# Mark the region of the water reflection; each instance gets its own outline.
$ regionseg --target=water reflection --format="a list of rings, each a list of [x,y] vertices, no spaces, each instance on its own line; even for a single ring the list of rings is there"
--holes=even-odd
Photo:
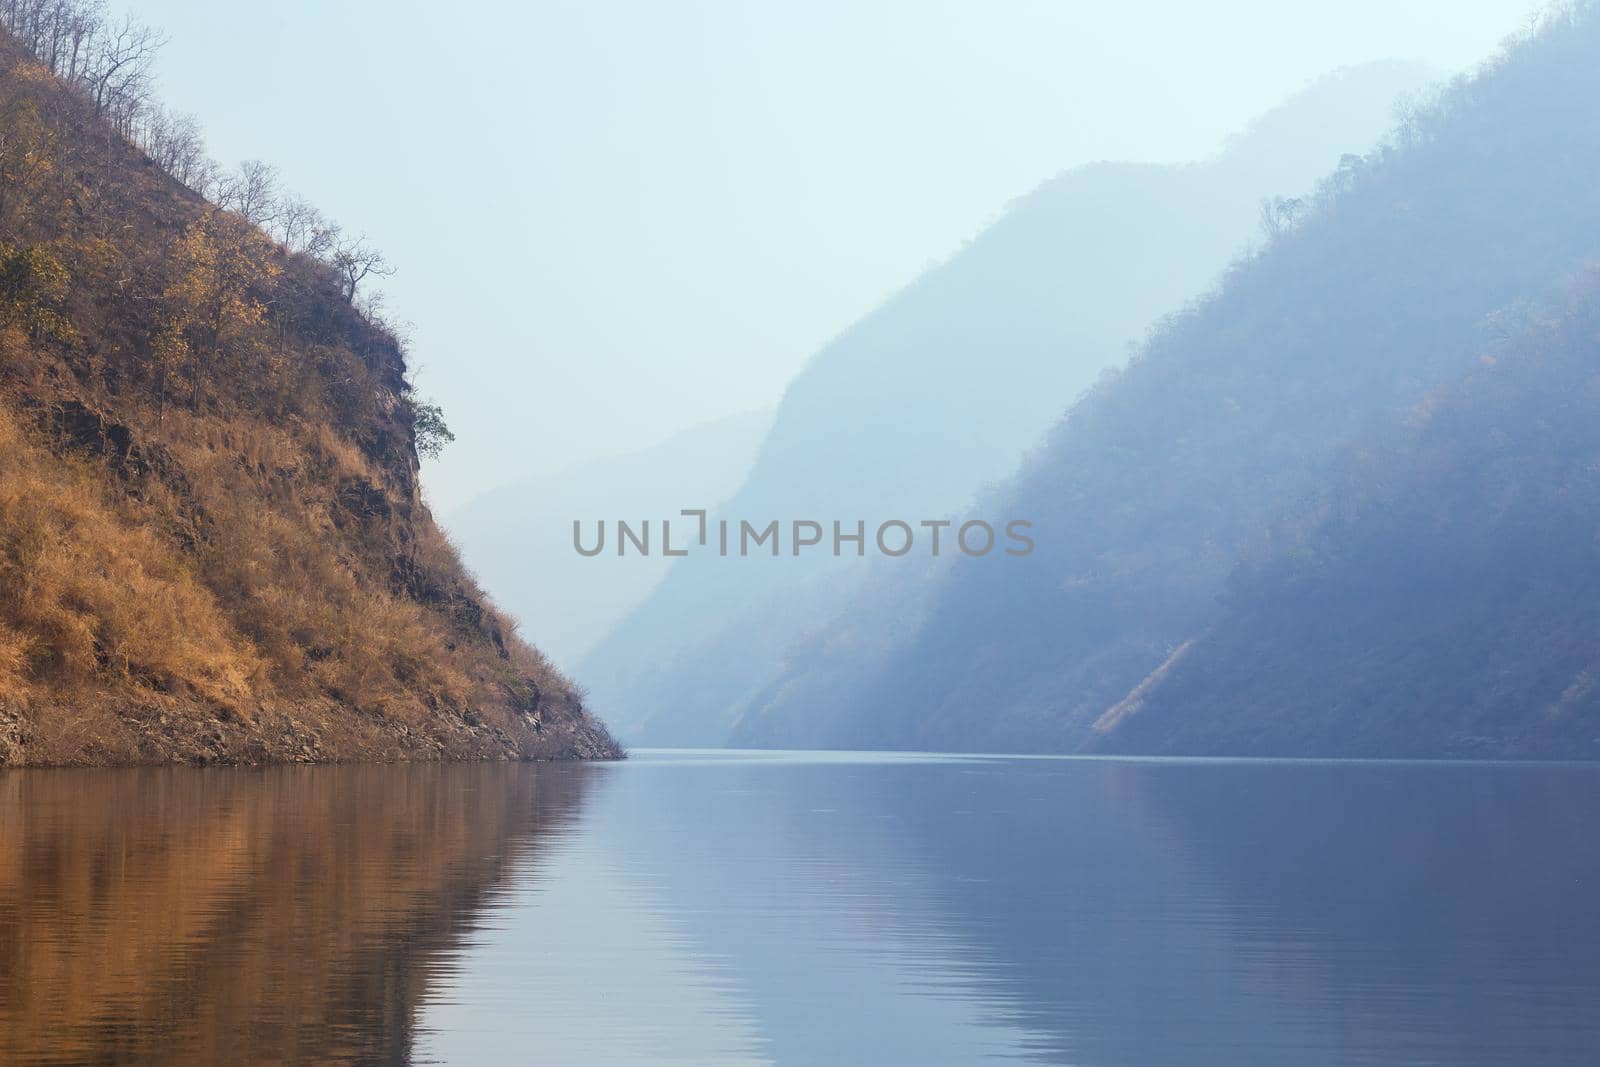
[[[1600,1058],[1600,912],[1591,905],[1600,870],[1600,767],[795,757],[644,756],[616,774],[552,863],[551,885],[569,888],[555,909],[530,905],[505,922],[511,935],[477,939],[459,976],[496,975],[493,989],[465,984],[453,996],[464,1004],[495,995],[545,1004],[522,1032],[557,1063],[807,1063],[1312,1064],[1589,1064]],[[443,1061],[517,1062],[486,1039],[494,1024],[481,1017],[469,1043],[442,1012],[426,1046]],[[561,950],[528,967],[542,939],[610,921],[617,936],[595,957]]]
[[[1592,1064],[1600,1056],[1600,911],[1594,894],[1600,886],[1600,768],[1593,765],[1437,764],[1267,764],[1236,765],[1174,764],[1144,778],[1141,789],[1156,824],[1165,828],[1199,881],[1212,881],[1226,892],[1229,940],[1244,982],[1281,989],[1283,998],[1318,1020],[1343,1063]]]
[[[1600,767],[1010,760],[985,758],[644,753],[625,765],[28,773],[0,777],[0,1061],[834,1064],[1029,1062],[1065,1064],[1576,1064],[1600,1061],[1600,911],[1592,903],[1600,877]]]
[[[582,796],[586,776],[576,768],[414,766],[410,767],[8,772],[0,775],[0,1062],[298,1063],[401,1062],[409,1055],[420,997],[450,961],[447,954],[508,868],[568,823]]]

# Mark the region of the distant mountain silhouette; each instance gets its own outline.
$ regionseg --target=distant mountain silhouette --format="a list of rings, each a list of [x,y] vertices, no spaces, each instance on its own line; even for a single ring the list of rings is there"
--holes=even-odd
[[[1256,233],[1263,198],[1302,195],[1346,153],[1364,150],[1390,125],[1395,98],[1428,82],[1429,72],[1408,63],[1381,63],[1339,72],[1321,80],[1235,138],[1212,160],[1183,166],[1099,162],[1061,175],[1013,204],[998,222],[821,350],[788,389],[752,473],[722,514],[753,520],[933,520],[962,511],[987,485],[1007,476],[1067,406],[1107,368],[1120,363],[1158,317],[1200,294]],[[860,583],[890,580],[920,566],[910,558],[868,568],[827,558],[735,560],[698,556],[677,564],[648,600],[578,665],[577,673],[613,726],[634,742],[724,743],[745,712],[757,713],[806,626],[834,619]],[[749,727],[737,735],[747,741],[807,737],[810,731]]]
[[[827,643],[800,650],[739,735],[750,742],[817,722],[808,743],[929,748],[1395,755],[1594,754],[1593,619],[1592,403],[1593,315],[1550,312],[1582,268],[1600,257],[1600,125],[1600,13],[1587,4],[1559,11],[1477,74],[1405,117],[1391,144],[1340,165],[1261,253],[1233,267],[1216,292],[1164,323],[1130,365],[1079,402],[994,506],[1028,511],[1040,525],[1040,551],[1020,566],[957,562],[914,599],[852,606],[853,617],[896,618],[897,604],[917,607],[893,635],[853,662],[828,654],[848,638],[850,616],[836,616]],[[1506,334],[1517,338],[1508,367],[1483,372],[1480,359]],[[1430,424],[1400,428],[1438,404]]]
[[[582,464],[573,469],[495,489],[467,503],[448,518],[447,526],[468,564],[527,633],[539,635],[542,650],[559,665],[568,669],[647,595],[666,573],[671,560],[661,555],[583,559],[573,551],[572,521],[581,520],[591,544],[596,521],[637,523],[676,516],[684,507],[714,507],[730,496],[746,476],[773,418],[769,410],[732,416],[686,430],[652,448]]]

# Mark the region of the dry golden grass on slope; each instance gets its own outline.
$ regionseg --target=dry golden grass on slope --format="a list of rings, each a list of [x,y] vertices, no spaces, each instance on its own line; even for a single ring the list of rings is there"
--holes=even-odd
[[[546,758],[618,754],[572,687],[490,607],[423,505],[418,480],[418,402],[411,396],[401,341],[356,303],[328,263],[293,252],[239,214],[212,206],[166,175],[0,33],[0,288],[0,763]]]
[[[0,720],[27,712],[24,740],[29,763],[131,762],[162,758],[245,760],[535,755],[515,734],[549,704],[587,720],[567,695],[567,682],[485,605],[430,518],[413,516],[405,529],[417,542],[414,567],[437,585],[462,582],[464,601],[483,608],[485,629],[504,644],[466,642],[439,612],[363,578],[365,561],[335,547],[348,539],[336,523],[335,487],[374,474],[356,451],[313,431],[306,446],[276,428],[170,416],[160,442],[181,475],[183,493],[157,482],[124,493],[99,458],[50,448],[0,401]]]
[[[127,504],[107,499],[106,486],[89,461],[56,457],[28,439],[12,414],[0,409],[0,698],[28,706],[42,685],[63,693],[110,678],[162,692],[183,690],[220,705],[238,706],[267,667],[244,643],[234,638],[214,595]]]
[[[466,710],[480,698],[466,674],[452,665],[447,634],[438,619],[420,605],[358,579],[357,561],[327,550],[340,538],[329,488],[375,476],[355,451],[316,434],[305,452],[289,434],[266,427],[210,423],[171,445],[204,520],[206,543],[198,553],[203,580],[227,608],[228,619],[255,645],[275,689],[323,691],[361,711],[415,720],[419,711],[443,707]]]

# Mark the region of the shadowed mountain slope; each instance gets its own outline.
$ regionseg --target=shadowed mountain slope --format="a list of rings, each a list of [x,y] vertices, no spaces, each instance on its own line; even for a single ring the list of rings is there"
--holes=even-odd
[[[741,737],[758,741],[779,724],[792,731],[824,709],[830,730],[816,743],[917,748],[1072,751],[1086,745],[1188,752],[1187,741],[1157,737],[1156,716],[1128,718],[1128,732],[1097,733],[1154,691],[1188,670],[1189,643],[1214,619],[1229,574],[1289,514],[1334,478],[1349,448],[1394,424],[1439,386],[1469,374],[1509,307],[1558,299],[1574,273],[1600,256],[1600,128],[1592,119],[1600,88],[1600,16],[1587,4],[1559,11],[1480,71],[1405,118],[1392,142],[1361,159],[1347,158],[1270,246],[1232,268],[1215,292],[1165,322],[1129,366],[1080,401],[1014,482],[996,493],[998,510],[1027,512],[1039,526],[1039,551],[1022,565],[989,568],[974,560],[950,566],[914,612],[869,604],[865,618],[899,617],[899,631],[841,684],[825,647],[791,656],[791,668],[752,714]],[[1315,754],[1379,749],[1331,724],[1273,744],[1272,751]],[[1443,714],[1451,689],[1419,694],[1415,714]],[[1234,732],[1213,735],[1205,750],[1256,750]],[[1483,751],[1517,751],[1518,730],[1498,730]],[[1230,668],[1231,677],[1277,669],[1256,659]],[[1206,706],[1219,708],[1231,695],[1214,687]],[[1165,724],[1185,723],[1176,695]],[[1189,723],[1182,737],[1202,737],[1207,727]],[[1415,734],[1436,742],[1450,730]]]
[[[1484,367],[1464,383],[1432,394],[1400,428],[1362,443],[1327,487],[1235,572],[1220,616],[1198,632],[1183,656],[1142,692],[1102,722],[1095,744],[1120,751],[1275,754],[1308,752],[1376,756],[1547,756],[1592,758],[1600,754],[1600,428],[1600,279],[1590,277],[1563,315],[1537,315],[1488,349]]]
[[[1000,219],[944,263],[919,278],[816,355],[789,388],[750,476],[721,514],[759,524],[797,519],[840,522],[939,519],[960,511],[985,485],[1009,474],[1070,402],[1106,368],[1117,364],[1157,317],[1200,292],[1244,245],[1257,226],[1263,197],[1300,194],[1348,152],[1365,149],[1390,123],[1395,97],[1427,82],[1427,72],[1408,64],[1383,63],[1332,74],[1264,117],[1209,161],[1183,166],[1099,162],[1062,175],[1014,203]],[[834,617],[865,578],[854,561],[815,556],[737,560],[701,554],[678,563],[649,599],[578,666],[596,705],[627,738],[648,743],[723,743],[743,714],[784,671],[794,641],[808,624]]]

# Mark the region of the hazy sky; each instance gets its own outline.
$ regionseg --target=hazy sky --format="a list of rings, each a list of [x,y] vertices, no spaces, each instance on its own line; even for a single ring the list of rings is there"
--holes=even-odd
[[[488,487],[650,444],[696,422],[773,404],[806,356],[927,265],[946,256],[1013,199],[1059,171],[1092,159],[1184,160],[1211,153],[1226,135],[1328,69],[1379,58],[1417,59],[1455,71],[1490,53],[1537,6],[1525,0],[1347,0],[1343,4],[1285,5],[1279,0],[1094,4],[1052,0],[814,0],[787,4],[729,0],[583,0],[465,5],[285,0],[249,11],[210,0],[143,0],[127,7],[170,33],[160,72],[168,105],[199,114],[218,160],[264,159],[280,167],[285,183],[385,250],[401,272],[385,284],[394,317],[410,323],[422,391],[440,400],[460,440],[426,475],[430,498],[445,511]]]

